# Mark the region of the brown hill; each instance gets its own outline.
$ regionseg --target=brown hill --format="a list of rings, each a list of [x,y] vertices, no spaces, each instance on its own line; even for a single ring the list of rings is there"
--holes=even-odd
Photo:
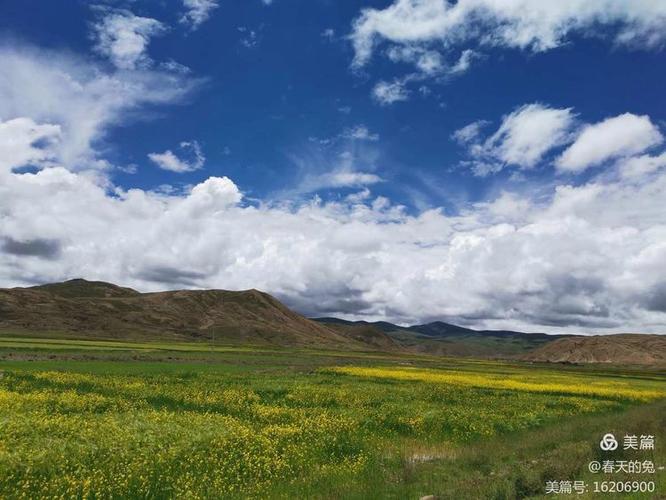
[[[348,338],[362,343],[375,350],[386,351],[407,350],[394,339],[383,331],[371,325],[356,325],[334,324],[327,324],[326,327],[331,329]]]
[[[26,288],[0,289],[0,332],[48,335],[62,335],[79,338],[200,340],[213,339],[220,342],[355,349],[397,349],[397,345],[381,331],[367,336],[353,329],[339,330],[312,321],[292,311],[272,296],[256,290],[239,291],[209,290],[186,290],[151,293],[142,293],[107,283],[77,279],[64,282]]]
[[[606,363],[636,365],[661,365],[666,364],[666,336],[656,335],[630,334],[568,337],[556,340],[534,350],[521,357],[525,360],[539,362],[578,363]]]

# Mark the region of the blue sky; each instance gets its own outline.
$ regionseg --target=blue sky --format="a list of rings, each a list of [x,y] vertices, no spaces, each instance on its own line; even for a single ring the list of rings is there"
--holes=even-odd
[[[565,1],[553,6],[530,0],[504,0],[499,10],[489,1],[398,0],[369,2],[225,0],[64,2],[4,0],[0,6],[0,61],[5,69],[0,83],[0,165],[5,165],[5,186],[68,173],[68,183],[91,183],[68,195],[82,201],[96,188],[97,207],[110,206],[85,222],[81,206],[66,207],[14,186],[5,200],[7,216],[0,225],[4,245],[2,281],[9,286],[79,276],[110,280],[148,290],[180,287],[263,288],[305,313],[408,322],[441,319],[483,327],[511,327],[555,331],[582,329],[599,332],[666,328],[666,276],[656,276],[666,218],[658,203],[663,173],[665,8],[657,2]],[[167,222],[176,210],[197,198],[205,185],[208,209]],[[95,224],[114,228],[120,242],[111,254]],[[638,251],[653,261],[621,272],[616,267]],[[567,244],[554,254],[547,238]],[[25,204],[44,209],[36,214],[18,210]],[[547,232],[555,220],[564,220],[556,235]],[[249,241],[241,246],[225,239],[224,234]],[[188,239],[181,234],[196,226],[202,230]],[[584,263],[570,263],[575,255],[588,257]],[[59,179],[47,196],[58,196]],[[270,273],[287,266],[294,274]],[[165,233],[146,235],[163,224]],[[607,212],[603,200],[617,200]],[[634,245],[622,242],[633,233]],[[293,246],[307,248],[295,256]]]
[[[132,13],[170,24],[169,31],[151,40],[147,50],[154,62],[175,61],[190,68],[194,76],[207,79],[184,103],[155,110],[148,125],[144,120],[112,128],[105,138],[113,162],[135,164],[140,167],[134,176],[119,172],[113,177],[120,185],[150,189],[165,183],[178,185],[196,183],[211,175],[228,175],[249,195],[263,199],[277,197],[298,185],[305,173],[297,161],[317,163],[305,168],[317,171],[333,168],[342,149],[358,156],[358,168],[371,171],[387,180],[373,189],[411,207],[444,206],[453,211],[461,201],[477,201],[506,181],[506,177],[481,179],[455,167],[463,152],[450,137],[456,129],[479,119],[494,121],[523,103],[540,102],[556,107],[573,107],[585,120],[595,121],[627,111],[664,120],[662,91],[666,69],[661,51],[640,51],[609,47],[607,41],[575,37],[559,48],[543,53],[491,50],[468,73],[441,83],[424,81],[428,96],[415,95],[407,101],[384,107],[370,97],[374,83],[404,74],[409,65],[378,60],[359,71],[350,70],[353,49],[348,39],[355,19],[363,7],[380,7],[387,2],[277,2],[267,5],[259,1],[223,2],[196,31],[177,23],[182,11],[175,2],[131,2]],[[87,2],[36,2],[5,2],[1,31],[16,40],[91,57],[91,25],[100,17]],[[168,173],[155,168],[146,154],[175,148],[183,140],[198,140],[206,157],[206,169],[184,174]],[[329,139],[361,124],[380,138],[369,145],[347,140],[332,147],[323,146],[308,139]],[[550,172],[540,170],[529,177],[549,176]],[[322,196],[337,195],[324,188]],[[324,34],[333,29],[333,38]]]

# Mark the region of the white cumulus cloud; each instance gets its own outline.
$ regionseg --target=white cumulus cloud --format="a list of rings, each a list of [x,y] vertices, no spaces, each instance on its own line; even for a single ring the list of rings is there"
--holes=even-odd
[[[373,89],[372,94],[375,100],[382,105],[389,105],[401,101],[407,100],[409,96],[409,92],[405,87],[405,82],[398,80],[391,82],[381,81],[377,83]]]
[[[628,1],[624,0],[460,0],[454,2],[447,0],[396,0],[384,8],[364,8],[353,22],[350,37],[354,50],[352,68],[357,70],[367,65],[380,46],[387,45],[389,49],[381,52],[394,62],[409,62],[417,68],[416,78],[437,77],[439,81],[447,81],[441,75],[455,76],[468,70],[473,60],[489,49],[510,49],[542,52],[550,50],[569,42],[576,36],[587,36],[605,39],[613,45],[633,49],[661,49],[666,41],[666,2],[647,0]]]
[[[514,328],[534,331],[607,332],[631,331],[664,332],[666,328],[663,264],[666,258],[666,204],[666,171],[628,184],[618,181],[593,181],[579,186],[561,185],[545,201],[511,192],[469,207],[452,216],[438,209],[409,215],[403,208],[366,191],[341,202],[306,201],[292,206],[247,204],[231,179],[212,177],[180,195],[99,185],[93,177],[56,167],[33,173],[0,171],[0,238],[7,242],[0,251],[0,282],[6,286],[31,284],[80,276],[111,281],[145,290],[202,287],[245,289],[254,287],[271,292],[304,313],[412,322],[439,319],[486,328]],[[339,178],[344,185],[356,181],[352,175]]]
[[[476,173],[482,175],[501,170],[506,165],[513,165],[525,169],[534,167],[552,149],[571,140],[575,117],[571,108],[556,109],[537,103],[522,105],[504,117],[500,126],[495,132],[483,141],[481,137],[481,129],[487,125],[486,121],[474,122],[458,130],[453,134],[453,138],[467,148],[472,159],[472,166]]]
[[[37,124],[29,118],[20,117],[4,122],[0,121],[0,169],[9,170],[23,166],[40,166],[54,160],[55,154],[53,147],[60,139],[61,131],[59,125],[43,124]]]
[[[456,212],[436,208],[411,212],[385,197],[373,196],[367,186],[381,182],[374,155],[362,151],[377,146],[372,140],[353,141],[355,155],[346,148],[335,157],[304,156],[300,194],[341,187],[359,191],[337,201],[322,202],[317,196],[292,202],[258,202],[244,198],[240,188],[228,177],[211,177],[181,192],[164,185],[154,189],[122,188],[95,173],[96,162],[105,161],[97,146],[111,127],[123,125],[147,106],[179,101],[194,85],[186,76],[145,69],[110,71],[84,61],[57,53],[1,47],[0,58],[0,285],[28,285],[77,277],[105,280],[146,290],[185,288],[264,289],[305,314],[413,322],[439,319],[477,327],[569,332],[666,332],[666,281],[663,270],[666,259],[666,170],[663,166],[663,150],[653,151],[663,139],[650,118],[626,114],[584,128],[577,136],[574,111],[533,104],[514,109],[488,137],[481,122],[458,132],[455,138],[483,160],[531,169],[571,143],[568,160],[584,166],[609,161],[608,172],[588,180],[566,181],[538,193],[501,192],[480,203],[461,205]],[[622,123],[623,136],[616,135],[617,124]],[[196,165],[196,152],[186,163]],[[184,148],[195,152],[192,140]],[[171,153],[181,163],[184,155]]]
[[[151,61],[147,54],[147,48],[151,38],[165,32],[166,26],[155,19],[137,16],[127,10],[117,10],[104,8],[100,10],[102,19],[93,25],[94,33],[96,40],[96,50],[101,54],[110,58],[113,63],[119,68],[129,70],[148,65]]]
[[[447,47],[473,43],[478,46],[501,47],[544,51],[560,46],[572,34],[600,33],[599,27],[611,29],[614,43],[644,48],[659,47],[665,41],[666,4],[645,0],[629,2],[621,0],[561,0],[554,2],[535,0],[460,0],[454,3],[446,0],[397,0],[384,9],[365,8],[354,22],[352,36],[355,52],[354,64],[360,66],[368,62],[377,44],[382,40],[403,45],[437,42]]]
[[[504,162],[527,168],[532,167],[551,149],[567,140],[574,118],[571,108],[559,109],[550,108],[540,104],[529,104],[521,107],[511,113],[504,118],[500,127],[486,142],[484,147],[490,150],[491,154]]]
[[[653,173],[666,166],[666,153],[663,153],[657,156],[646,155],[636,156],[625,159],[619,164],[620,172],[621,176],[629,179],[638,178],[642,178]]]
[[[637,154],[663,142],[663,137],[657,126],[653,124],[648,116],[640,116],[629,113],[625,113],[618,116],[606,119],[598,123],[586,126],[578,136],[573,144],[563,152],[557,162],[558,167],[564,171],[579,172],[613,158]]]

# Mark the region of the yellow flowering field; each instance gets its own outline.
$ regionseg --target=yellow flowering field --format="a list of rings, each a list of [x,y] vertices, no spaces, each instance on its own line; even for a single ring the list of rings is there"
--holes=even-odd
[[[402,446],[462,446],[506,434],[539,428],[577,415],[613,412],[666,395],[661,381],[548,371],[483,363],[455,367],[404,367],[399,362],[379,367],[373,359],[362,365],[358,360],[283,352],[208,359],[200,362],[79,361],[3,362],[0,367],[0,498],[249,498],[258,496],[292,498],[311,495],[319,486],[370,482],[392,476],[393,454]]]
[[[414,381],[463,387],[472,387],[554,394],[575,395],[613,399],[622,399],[642,401],[648,401],[666,397],[666,388],[646,387],[628,381],[614,380],[594,379],[543,373],[539,376],[530,376],[526,373],[515,376],[501,376],[477,373],[462,373],[457,371],[408,368],[390,368],[346,366],[330,368],[331,372],[363,377],[384,378],[406,381]]]

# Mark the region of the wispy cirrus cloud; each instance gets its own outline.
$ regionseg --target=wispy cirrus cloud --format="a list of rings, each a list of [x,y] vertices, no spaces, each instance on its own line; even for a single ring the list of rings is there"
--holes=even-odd
[[[366,125],[361,123],[346,128],[340,133],[334,136],[321,138],[322,137],[311,136],[307,139],[311,142],[323,146],[328,146],[339,145],[341,141],[365,141],[374,142],[378,141],[380,137],[377,132],[372,132]]]
[[[409,86],[420,84],[431,79],[441,82],[447,81],[466,72],[471,66],[473,61],[480,58],[479,54],[471,50],[465,50],[453,64],[446,63],[438,51],[421,49],[412,47],[395,47],[386,52],[389,58],[396,62],[409,62],[415,65],[416,71],[407,74],[389,81],[381,80],[375,84],[372,90],[372,96],[380,105],[387,106],[399,102],[409,100],[413,93]],[[428,93],[427,87],[421,85],[418,89],[420,94]]]
[[[362,124],[359,124],[352,127],[345,129],[341,135],[343,138],[355,140],[366,141],[375,141],[379,140],[379,134],[371,132],[368,127]]]
[[[385,181],[382,177],[374,172],[375,167],[372,163],[358,157],[360,151],[355,154],[346,149],[323,152],[309,148],[297,154],[293,153],[289,155],[291,161],[298,169],[298,179],[295,186],[279,192],[277,199],[300,199],[309,194],[332,189],[339,189],[360,188]]]
[[[96,169],[109,167],[97,152],[109,129],[140,119],[144,110],[168,103],[180,102],[200,84],[201,80],[182,73],[157,69],[112,70],[72,55],[26,46],[0,45],[0,63],[4,69],[0,74],[0,115],[5,121],[5,128],[24,129],[32,140],[21,154],[30,156],[36,161],[48,160],[71,169]]]
[[[195,30],[199,28],[199,26],[209,19],[215,9],[219,8],[219,4],[217,0],[183,0],[183,6],[186,10],[179,20],[181,24],[187,25],[191,30]]]
[[[205,157],[198,142],[195,140],[190,141],[182,141],[179,145],[182,155],[179,157],[170,150],[167,150],[162,153],[149,153],[148,158],[160,168],[166,170],[178,173],[182,173],[191,172],[202,168],[205,162]]]

